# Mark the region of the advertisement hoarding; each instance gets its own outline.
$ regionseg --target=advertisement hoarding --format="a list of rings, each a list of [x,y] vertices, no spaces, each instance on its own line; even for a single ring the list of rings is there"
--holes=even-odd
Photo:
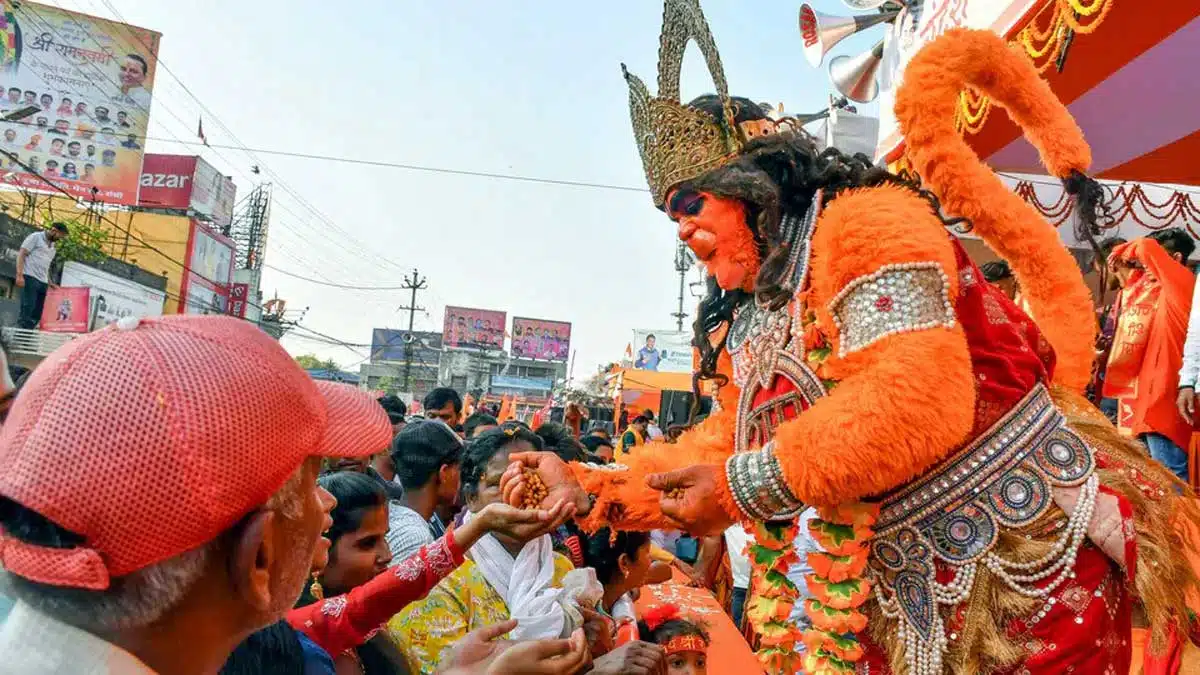
[[[446,306],[443,325],[443,342],[446,346],[456,348],[470,348],[492,350],[503,350],[504,336],[507,314],[499,311]]]
[[[197,158],[191,193],[190,208],[198,214],[208,217],[217,229],[231,225],[236,189],[231,177],[225,176],[201,158]]]
[[[100,329],[124,317],[131,316],[139,318],[162,315],[166,293],[88,266],[75,261],[69,261],[64,264],[61,278],[63,286],[90,287],[90,314],[88,318],[88,330]]]
[[[32,2],[6,3],[11,20],[0,22],[0,81],[5,89],[0,104],[0,116],[31,108],[32,113],[10,122],[0,121],[1,146],[38,173],[73,195],[109,203],[136,205],[160,33]],[[4,182],[36,190],[49,189],[43,180],[6,157]]]
[[[414,331],[410,334],[408,331],[383,328],[377,328],[372,330],[371,361],[390,361],[405,362],[410,348],[407,336],[412,335],[411,346],[412,359],[414,363],[436,365],[439,360],[439,355],[442,345],[442,334],[434,332]]]
[[[200,157],[193,156],[154,154],[145,154],[140,182],[141,188],[138,204],[145,207],[191,210],[192,214],[206,217],[217,230],[231,225],[236,192],[236,187],[231,177],[221,175],[215,168]]]
[[[74,287],[60,286],[47,289],[44,307],[39,329],[46,332],[59,332],[82,333],[88,331],[89,290],[87,287]]]
[[[633,351],[633,368],[665,372],[675,372],[688,373],[692,372],[692,358],[691,333],[672,330],[657,330],[635,329],[632,343]]]
[[[570,353],[571,324],[567,322],[548,321],[514,317],[512,335],[512,354],[517,357],[553,361],[568,361]]]
[[[186,280],[185,293],[180,302],[179,312],[185,314],[227,314],[229,290],[227,286],[221,287],[194,273],[190,273]]]
[[[145,154],[140,181],[139,205],[147,207],[178,209],[188,209],[191,197],[193,184],[198,158],[194,156]]]
[[[233,241],[208,229],[193,220],[190,242],[189,266],[191,271],[220,286],[228,286],[232,281],[232,273],[235,245]]]

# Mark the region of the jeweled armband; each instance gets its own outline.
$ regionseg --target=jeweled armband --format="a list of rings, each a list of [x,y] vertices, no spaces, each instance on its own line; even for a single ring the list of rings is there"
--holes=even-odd
[[[784,479],[781,467],[773,451],[772,444],[768,444],[764,449],[754,452],[736,453],[726,460],[726,472],[730,490],[740,510],[754,520],[784,520],[793,518],[805,508],[804,504],[792,494]]]
[[[839,356],[843,357],[850,353],[866,348],[875,342],[893,334],[953,326],[956,319],[949,295],[949,280],[939,264],[935,262],[916,262],[884,265],[876,272],[854,279],[835,296],[829,306],[839,332]]]

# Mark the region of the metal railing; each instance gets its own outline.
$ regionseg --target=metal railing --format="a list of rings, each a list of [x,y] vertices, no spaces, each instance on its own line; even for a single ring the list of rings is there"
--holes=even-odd
[[[38,330],[7,327],[0,330],[0,336],[6,349],[11,352],[40,356],[44,357],[68,342],[76,338],[78,334],[45,332]]]

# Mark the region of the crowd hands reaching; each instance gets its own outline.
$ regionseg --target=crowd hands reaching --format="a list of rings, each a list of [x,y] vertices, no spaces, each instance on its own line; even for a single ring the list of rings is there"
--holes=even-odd
[[[572,483],[554,480],[543,505],[519,507],[503,497],[521,488],[503,480],[510,467],[553,447],[542,467],[562,471],[562,460],[588,459],[584,444],[551,424],[542,436],[525,426],[476,415],[469,431],[446,424],[439,414],[461,416],[462,400],[444,389],[426,400],[427,418],[414,422],[390,402],[339,384],[312,381],[276,342],[249,323],[221,317],[179,316],[134,321],[78,338],[17,383],[4,377],[0,401],[0,644],[7,654],[5,672],[35,675],[82,672],[145,675],[255,674],[467,675],[611,673],[703,675],[703,654],[669,655],[633,611],[639,587],[670,578],[669,564],[694,575],[686,564],[654,558],[648,534],[632,532],[583,533],[573,521],[589,505]],[[690,633],[689,644],[709,644],[704,627],[674,616],[671,631]],[[239,423],[237,402],[258,400],[254,425]],[[63,396],[88,402],[60,415],[53,408]],[[60,470],[69,448],[72,459],[72,471]],[[197,396],[196,391],[225,392],[215,399]]]

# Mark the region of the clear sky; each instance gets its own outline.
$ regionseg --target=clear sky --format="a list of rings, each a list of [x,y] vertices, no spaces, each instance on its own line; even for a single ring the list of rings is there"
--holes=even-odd
[[[194,133],[201,114],[209,143],[236,145],[221,123],[248,147],[644,188],[641,165],[630,130],[622,60],[654,89],[661,4],[658,0],[612,0],[598,4],[539,0],[347,0],[337,3],[308,0],[211,0],[202,3],[155,0],[50,0],[50,4],[128,22],[163,33],[149,135],[187,141],[191,145],[149,140],[148,151],[199,154],[236,180],[241,196],[253,186],[250,166],[257,162],[239,150],[201,148]],[[577,377],[620,357],[634,327],[673,327],[678,283],[673,267],[675,227],[652,206],[648,193],[525,183],[257,155],[275,195],[266,263],[291,271],[344,284],[394,286],[416,265],[431,286],[419,296],[418,330],[439,330],[445,304],[498,309],[514,315],[572,322]],[[783,104],[792,113],[820,109],[831,91],[825,70],[813,70],[802,57],[795,1],[707,0],[704,4],[734,94]],[[347,342],[368,343],[373,327],[407,327],[407,291],[342,291],[297,280],[267,269],[262,291],[287,299],[291,308],[309,307],[302,324]],[[295,333],[283,342],[295,354],[311,352],[349,366],[365,359],[368,351],[301,340]],[[683,97],[711,92],[711,80],[694,46],[684,66]],[[882,27],[844,41],[834,52],[853,54],[871,47]],[[818,12],[850,14],[837,0],[816,0]],[[212,112],[203,114],[192,93]]]

